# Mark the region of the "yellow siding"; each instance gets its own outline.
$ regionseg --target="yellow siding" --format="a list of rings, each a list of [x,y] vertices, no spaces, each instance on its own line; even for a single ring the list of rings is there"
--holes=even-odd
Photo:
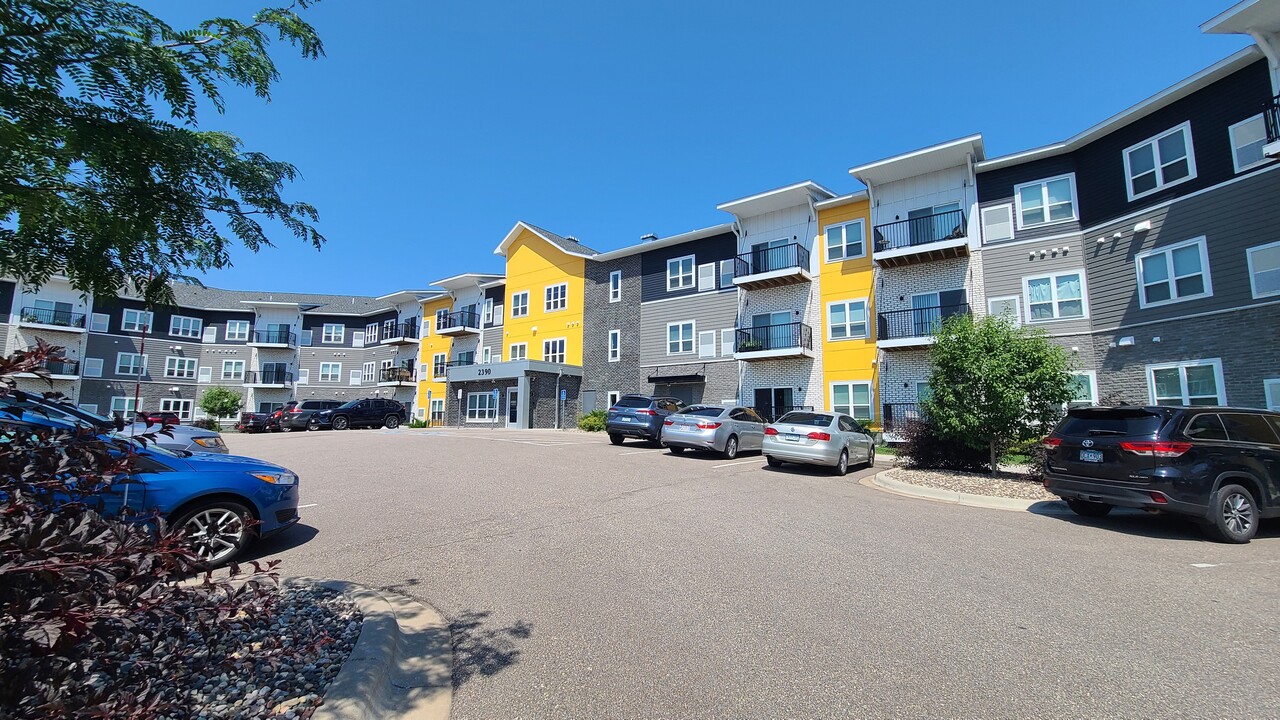
[[[434,325],[436,311],[442,309],[451,309],[452,299],[446,296],[426,301],[422,304],[424,323],[429,329],[420,340],[420,351],[419,364],[421,368],[416,407],[423,408],[430,412],[427,394],[430,389],[432,399],[446,398],[446,384],[444,380],[435,381],[432,376],[433,355],[443,353],[448,360],[452,341],[451,337],[438,335]]]
[[[818,216],[820,233],[815,251],[821,254],[820,275],[821,301],[821,329],[823,340],[824,393],[826,409],[831,410],[831,385],[837,382],[867,382],[871,384],[872,424],[878,427],[880,418],[880,403],[876,359],[874,300],[873,296],[874,276],[870,245],[871,241],[871,222],[868,202],[863,200],[846,205],[820,210]],[[827,307],[829,302],[867,298],[868,305],[868,337],[864,339],[829,341]],[[864,224],[864,239],[866,251],[863,257],[847,261],[826,262],[826,226],[862,219]]]
[[[522,342],[528,343],[528,360],[543,360],[542,345],[544,340],[565,338],[565,363],[572,365],[582,365],[585,260],[566,253],[527,230],[508,246],[506,268],[505,322],[502,357],[510,357],[510,345]],[[561,283],[567,283],[567,305],[564,310],[545,312],[545,287]],[[529,293],[528,316],[511,318],[512,295],[525,291]]]

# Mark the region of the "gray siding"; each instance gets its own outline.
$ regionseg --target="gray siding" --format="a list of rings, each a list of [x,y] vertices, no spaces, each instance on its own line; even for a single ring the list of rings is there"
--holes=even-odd
[[[699,358],[697,346],[698,333],[711,330],[716,332],[716,352],[714,360],[732,360],[732,355],[722,356],[720,352],[720,330],[735,328],[737,319],[737,292],[731,291],[710,291],[687,297],[667,301],[646,303],[640,307],[639,340],[639,362],[642,367],[662,365],[709,362],[712,358]],[[695,344],[694,353],[685,355],[667,355],[667,323],[689,321],[695,321]]]
[[[986,300],[1014,295],[1019,298],[1020,317],[1021,323],[1040,328],[1052,335],[1087,333],[1091,329],[1089,317],[1030,323],[1029,318],[1028,299],[1025,294],[1023,282],[1024,278],[1078,270],[1085,279],[1086,301],[1086,312],[1095,287],[1086,270],[1082,239],[1078,236],[1069,240],[1044,241],[1007,246],[986,246],[981,254]],[[989,306],[973,307],[975,313],[986,314]]]

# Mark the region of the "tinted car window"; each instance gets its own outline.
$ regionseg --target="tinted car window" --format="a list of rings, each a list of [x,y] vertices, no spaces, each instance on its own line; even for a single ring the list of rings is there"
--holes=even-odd
[[[718,417],[724,412],[723,408],[712,406],[692,406],[681,411],[681,414],[703,417]]]
[[[615,407],[624,408],[647,408],[653,401],[647,397],[639,396],[623,396],[615,405]]]
[[[818,427],[826,427],[830,425],[834,416],[827,414],[820,414],[809,412],[791,412],[782,416],[777,422],[796,425],[802,425]]]
[[[1147,436],[1154,435],[1164,423],[1165,415],[1138,408],[1132,409],[1073,409],[1060,423],[1055,432],[1060,435],[1081,436],[1111,435],[1118,436]]]
[[[1242,413],[1222,413],[1220,416],[1225,427],[1230,440],[1238,442],[1243,442],[1265,444],[1278,444],[1280,440],[1271,426],[1261,415]]]
[[[749,408],[745,408],[743,412],[747,415],[747,419],[757,423],[764,424],[765,421],[753,410]]]
[[[1202,414],[1193,418],[1184,432],[1187,437],[1197,440],[1227,440],[1228,436],[1221,420],[1217,414]]]

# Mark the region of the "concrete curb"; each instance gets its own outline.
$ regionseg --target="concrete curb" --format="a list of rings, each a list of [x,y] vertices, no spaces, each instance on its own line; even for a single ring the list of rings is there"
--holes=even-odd
[[[863,480],[861,484],[895,494],[938,502],[983,508],[1051,515],[1066,515],[1073,514],[1063,501],[1034,501],[978,495],[934,488],[906,483],[891,477],[893,470],[885,470]]]
[[[452,698],[452,646],[448,622],[437,610],[411,598],[346,581],[305,578],[285,578],[282,586],[317,586],[340,592],[355,602],[363,615],[363,626],[351,653],[324,694],[323,703],[312,716],[316,720],[374,720],[386,718],[400,718],[406,720],[448,720]]]

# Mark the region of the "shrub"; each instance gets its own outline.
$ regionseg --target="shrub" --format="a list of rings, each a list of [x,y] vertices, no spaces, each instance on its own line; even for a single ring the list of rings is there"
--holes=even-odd
[[[215,385],[204,392],[199,401],[200,408],[210,416],[214,418],[234,417],[243,406],[243,400],[241,395],[227,388]]]
[[[193,427],[209,430],[220,431],[221,427],[217,421],[211,418],[201,418],[195,420],[191,423]]]
[[[578,422],[579,429],[589,432],[601,432],[605,430],[605,425],[607,414],[605,410],[597,409],[585,415],[581,416]]]
[[[906,440],[896,448],[898,456],[908,467],[924,469],[939,469],[981,472],[989,472],[989,453],[986,447],[976,448],[966,443],[940,438],[932,422],[927,419],[909,421],[903,433]]]
[[[407,426],[411,429],[421,429],[427,427],[427,422],[424,420],[416,418],[411,418]]]

